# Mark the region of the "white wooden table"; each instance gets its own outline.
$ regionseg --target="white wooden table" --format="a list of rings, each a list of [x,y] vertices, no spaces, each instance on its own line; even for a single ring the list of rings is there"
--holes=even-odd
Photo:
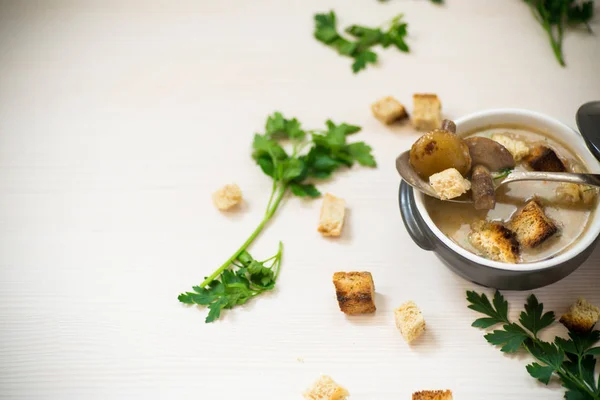
[[[350,389],[353,399],[408,399],[414,390],[451,388],[458,400],[499,399],[561,399],[563,391],[555,384],[549,389],[537,383],[524,371],[528,356],[507,357],[485,342],[482,332],[469,326],[477,315],[466,308],[465,289],[483,290],[449,272],[433,254],[421,250],[411,241],[400,219],[397,201],[398,178],[392,160],[418,137],[409,126],[386,128],[372,117],[368,105],[388,93],[409,104],[413,92],[438,92],[448,118],[492,107],[522,107],[544,112],[572,125],[577,106],[600,96],[600,39],[581,33],[568,33],[565,42],[566,69],[558,67],[544,34],[522,1],[452,1],[444,8],[422,1],[329,0],[249,1],[68,0],[4,1],[0,2],[0,398],[5,399],[294,399],[323,372]],[[205,311],[179,305],[176,295],[201,281],[236,249],[260,220],[271,184],[249,157],[253,132],[262,130],[266,116],[276,110],[300,119],[306,127],[320,127],[327,118],[361,125],[364,131],[355,138],[372,144],[380,168],[373,170],[357,168],[319,187],[346,199],[350,210],[342,239],[325,241],[316,231],[320,201],[288,200],[252,249],[257,255],[271,255],[280,239],[284,244],[284,263],[277,290],[225,315],[221,322],[204,324]],[[335,9],[343,26],[355,22],[374,26],[403,11],[409,24],[411,54],[380,50],[381,65],[353,76],[349,61],[312,39],[313,13]],[[336,270],[371,270],[376,283],[378,312],[372,316],[346,318],[337,308],[331,277]],[[600,249],[578,271],[559,283],[534,292],[547,307],[560,313],[580,295],[599,305]],[[428,322],[428,332],[419,344],[409,349],[393,325],[392,310],[408,298],[418,302]],[[227,182],[237,182],[243,190],[247,206],[227,217],[214,209],[209,194]],[[506,293],[516,316],[527,293]],[[564,332],[560,326],[547,333]]]

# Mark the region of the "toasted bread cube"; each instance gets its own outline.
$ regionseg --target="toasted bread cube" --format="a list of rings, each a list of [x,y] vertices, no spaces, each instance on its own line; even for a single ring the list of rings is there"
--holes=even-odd
[[[520,161],[520,160],[529,155],[530,149],[524,141],[513,139],[505,135],[501,134],[492,134],[491,139],[499,143],[507,149],[511,154],[516,162]]]
[[[536,199],[532,199],[520,210],[513,217],[509,224],[509,228],[517,234],[517,239],[520,244],[527,248],[533,248],[538,246],[558,231],[557,227],[546,215],[541,205]]]
[[[526,159],[526,161],[531,168],[536,171],[555,172],[566,172],[566,167],[555,151],[548,147],[541,145],[539,145],[530,150],[530,154]]]
[[[600,309],[597,307],[589,303],[583,298],[579,298],[576,303],[571,306],[567,313],[561,316],[559,321],[571,331],[575,332],[584,333],[591,330],[600,318]]]
[[[596,187],[585,185],[578,185],[580,192],[580,196],[584,204],[588,205],[593,203],[596,199],[598,194],[598,188]],[[579,164],[574,164],[572,167],[572,171],[576,173],[584,173],[588,172]]]
[[[412,400],[453,400],[453,396],[451,390],[435,390],[433,391],[422,391],[413,393]]]
[[[336,295],[340,310],[345,313],[351,315],[358,314],[373,313],[377,310],[374,302],[375,298],[375,290],[373,278],[370,272],[336,272],[333,276],[333,281],[336,291]]]
[[[440,129],[442,121],[441,108],[441,102],[436,94],[413,94],[413,111],[411,120],[414,127],[420,131],[430,131],[436,129]]]
[[[519,245],[515,233],[508,229],[499,222],[480,222],[472,226],[472,230],[469,236],[469,240],[472,245],[483,254],[483,256],[494,261],[509,263],[517,263],[519,259]]]
[[[395,121],[403,118],[408,117],[404,106],[398,101],[394,98],[390,96],[381,99],[375,103],[371,104],[371,109],[375,117],[383,123],[390,124]]]
[[[426,328],[426,323],[424,317],[416,304],[412,301],[408,301],[396,309],[394,311],[396,325],[406,342],[411,343],[423,334]]]
[[[429,177],[429,183],[442,200],[452,199],[458,197],[471,189],[471,182],[463,177],[457,169],[453,168],[450,168],[434,174]]]
[[[324,197],[320,213],[320,219],[318,227],[318,231],[324,236],[328,236],[339,237],[341,234],[343,226],[345,213],[345,201],[328,193]]]
[[[242,198],[242,193],[240,188],[235,184],[228,184],[213,193],[212,197],[214,205],[220,210],[228,210],[236,205],[241,202]]]
[[[338,384],[329,376],[323,374],[303,395],[306,400],[345,400],[350,393],[343,387]]]

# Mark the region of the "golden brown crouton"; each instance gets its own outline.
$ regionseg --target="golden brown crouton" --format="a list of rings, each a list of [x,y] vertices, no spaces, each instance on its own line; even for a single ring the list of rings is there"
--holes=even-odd
[[[303,395],[306,400],[345,400],[349,394],[347,390],[338,384],[330,377],[326,375],[322,375]]]
[[[408,301],[395,310],[394,310],[396,326],[400,331],[405,340],[409,343],[412,342],[423,334],[426,328],[425,320],[421,312],[417,306],[413,301]]]
[[[417,392],[412,394],[412,400],[453,400],[452,392],[449,390],[436,390],[432,391],[423,391]]]
[[[333,282],[335,286],[338,303],[341,311],[349,315],[357,314],[372,313],[376,311],[376,307],[374,302],[375,292],[374,283],[370,272],[336,272],[333,276]]]
[[[492,260],[508,263],[517,263],[519,259],[519,245],[515,233],[508,229],[499,222],[480,222],[472,226],[472,231],[469,236],[470,243],[477,249],[483,253],[483,256]]]
[[[386,124],[390,124],[395,121],[403,118],[408,117],[404,106],[398,101],[394,98],[390,96],[381,99],[375,103],[371,105],[371,109],[375,117],[382,122]]]
[[[537,247],[543,242],[557,232],[557,227],[545,214],[541,205],[537,200],[532,199],[520,210],[512,218],[508,225],[509,228],[516,233],[517,239],[522,246],[529,248]]]
[[[429,182],[431,186],[441,199],[444,200],[451,199],[462,195],[471,189],[471,182],[463,177],[457,169],[453,168],[450,168],[434,174],[429,177]]]
[[[441,102],[436,94],[413,94],[413,111],[411,120],[414,127],[420,131],[429,131],[440,128],[442,123],[441,106]]]
[[[505,147],[509,151],[513,157],[515,162],[519,161],[528,155],[529,155],[530,149],[524,141],[513,139],[508,136],[501,134],[492,134],[491,139],[499,143]]]
[[[539,145],[531,149],[529,156],[525,160],[531,168],[536,171],[555,172],[566,172],[566,167],[562,161],[553,150],[543,145]]]
[[[576,303],[572,305],[566,314],[562,315],[559,321],[571,331],[575,332],[584,333],[590,331],[600,318],[600,310],[595,306],[589,303],[583,298],[579,298]]]
[[[340,236],[343,226],[345,211],[345,201],[328,193],[324,197],[320,213],[320,218],[318,227],[318,231],[324,236],[332,236],[336,237]]]
[[[212,197],[214,205],[220,210],[228,210],[239,203],[242,199],[242,193],[239,187],[235,184],[228,184],[213,193]]]

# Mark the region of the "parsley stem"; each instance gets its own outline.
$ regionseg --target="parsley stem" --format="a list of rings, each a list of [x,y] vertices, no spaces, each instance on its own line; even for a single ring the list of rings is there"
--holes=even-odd
[[[204,288],[215,279],[236,260],[239,255],[252,243],[261,232],[266,224],[272,217],[277,209],[287,190],[287,185],[285,185],[280,187],[279,192],[272,202],[270,201],[263,219],[249,237],[236,252],[214,272],[199,285],[200,288]],[[277,185],[274,185],[272,195],[277,191]]]

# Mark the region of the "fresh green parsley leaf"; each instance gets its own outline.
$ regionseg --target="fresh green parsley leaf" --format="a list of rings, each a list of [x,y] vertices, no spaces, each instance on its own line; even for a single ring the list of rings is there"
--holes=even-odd
[[[401,21],[402,14],[393,19],[388,29],[374,28],[357,25],[351,25],[344,30],[348,35],[352,36],[353,40],[346,39],[338,32],[335,12],[331,11],[326,14],[315,14],[315,28],[314,37],[319,41],[335,49],[341,55],[353,58],[352,71],[356,73],[367,68],[371,64],[376,64],[378,60],[378,55],[370,49],[379,44],[386,48],[393,43],[400,50],[404,52],[409,52],[409,48],[405,41],[407,34],[407,24]]]
[[[548,366],[543,366],[535,362],[526,366],[527,370],[532,377],[537,379],[541,382],[547,385],[555,371],[554,367]]]
[[[300,140],[304,138],[305,132],[301,128],[301,124],[295,118],[289,120],[284,118],[280,112],[275,112],[273,115],[268,117],[265,128],[265,137],[270,139],[283,138],[295,139]]]
[[[521,312],[519,320],[523,327],[529,330],[536,338],[539,331],[551,325],[555,320],[555,314],[551,311],[543,314],[543,305],[539,303],[537,299],[534,295],[530,295],[525,306],[525,311]]]
[[[494,175],[494,179],[502,179],[508,176],[513,170],[512,168],[504,168],[502,169],[501,169],[497,172]]]
[[[528,337],[527,333],[519,326],[516,324],[512,323],[502,326],[503,330],[495,330],[491,333],[484,335],[485,339],[490,343],[497,346],[501,346],[501,352],[512,353],[517,351]]]
[[[494,305],[493,307],[486,295],[483,293],[480,295],[473,291],[467,291],[467,299],[470,303],[468,308],[486,315],[490,318],[484,318],[476,320],[473,324],[474,327],[487,328],[497,324],[505,323],[509,323],[508,318],[508,304],[499,291],[496,291],[493,299]]]
[[[372,148],[363,142],[356,142],[348,145],[347,148],[349,153],[360,165],[372,167],[376,167],[376,162],[372,154],[371,155]]]
[[[316,187],[312,184],[300,184],[291,182],[290,188],[293,194],[299,197],[308,197],[315,198],[320,196],[321,194]]]

